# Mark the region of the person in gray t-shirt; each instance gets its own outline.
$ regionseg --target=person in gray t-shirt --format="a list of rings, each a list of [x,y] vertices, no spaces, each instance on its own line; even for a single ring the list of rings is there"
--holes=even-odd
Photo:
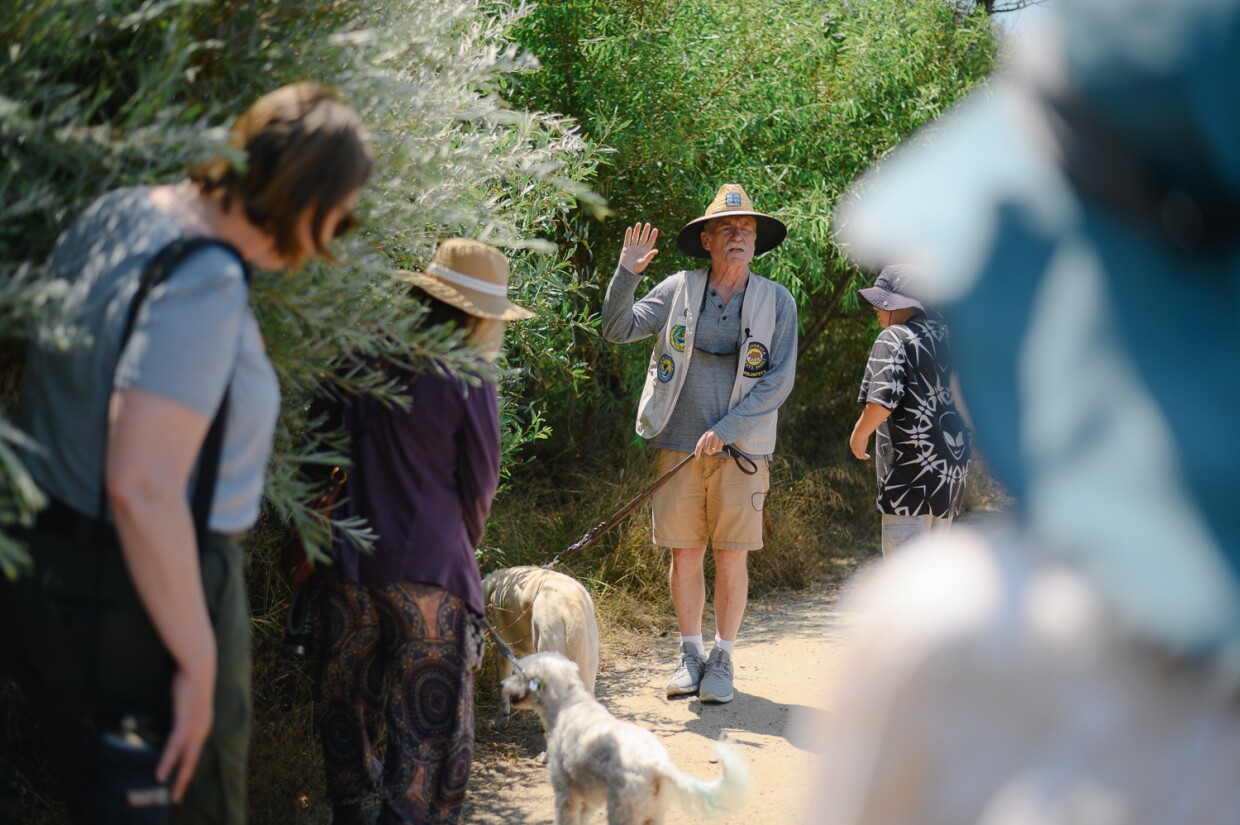
[[[373,163],[355,111],[320,86],[297,83],[261,97],[233,126],[234,142],[249,161],[243,170],[222,157],[194,168],[185,183],[119,190],[102,196],[60,236],[48,264],[49,276],[64,283],[67,296],[32,335],[20,418],[38,446],[25,456],[33,476],[53,501],[29,535],[36,570],[0,591],[0,625],[27,629],[0,642],[0,670],[16,672],[24,691],[40,712],[77,818],[92,821],[99,815],[93,758],[79,747],[84,725],[108,729],[119,712],[148,720],[165,745],[155,775],[167,784],[182,816],[218,823],[245,822],[245,771],[249,726],[249,624],[238,535],[255,524],[279,406],[279,388],[247,294],[248,263],[268,270],[295,267],[314,254],[328,254],[328,242],[351,224],[351,211]],[[225,430],[211,513],[196,532],[188,499],[197,458],[210,425],[226,397]],[[215,240],[182,256],[142,303],[127,343],[120,339],[146,264],[172,242],[194,236]]]
[[[747,555],[762,547],[762,509],[769,482],[767,461],[774,449],[777,413],[794,384],[798,312],[789,290],[750,271],[751,260],[781,243],[787,231],[779,220],[756,211],[740,185],[725,184],[703,216],[688,223],[676,238],[679,248],[688,255],[710,260],[709,268],[672,274],[636,303],[633,298],[642,273],[655,256],[658,231],[647,224],[627,228],[619,265],[607,291],[602,314],[602,336],[620,344],[655,335],[656,343],[638,412],[637,432],[659,449],[656,465],[663,475],[689,454],[696,456],[656,492],[652,501],[654,542],[672,549],[671,590],[681,635],[677,667],[666,689],[668,697],[697,693],[703,701],[726,702],[733,700],[732,652],[747,601]],[[716,645],[707,659],[702,634],[702,618],[705,600],[704,559],[708,540],[715,560]],[[749,476],[723,450],[729,445],[754,457],[758,470]]]

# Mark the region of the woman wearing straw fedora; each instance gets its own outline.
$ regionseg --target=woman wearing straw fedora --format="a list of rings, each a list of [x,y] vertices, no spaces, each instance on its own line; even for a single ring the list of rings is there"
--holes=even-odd
[[[373,553],[363,554],[342,540],[333,549],[334,563],[318,577],[316,638],[317,660],[315,716],[323,748],[327,789],[336,825],[365,822],[361,802],[373,783],[382,780],[380,824],[455,822],[459,816],[473,755],[473,674],[482,657],[481,623],[485,608],[475,555],[498,483],[500,442],[497,389],[489,380],[470,386],[463,378],[430,370],[396,373],[412,403],[408,409],[387,408],[371,396],[353,396],[334,405],[326,423],[351,435],[353,468],[345,484],[337,517],[364,517],[377,535]],[[533,315],[507,299],[508,261],[499,251],[475,240],[454,239],[443,242],[425,272],[402,275],[429,305],[425,327],[448,325],[468,329],[468,344],[489,361],[498,354],[505,322]],[[374,751],[386,726],[386,747],[381,770]]]
[[[658,471],[666,473],[690,453],[698,456],[655,493],[652,502],[654,543],[671,548],[671,592],[681,635],[676,669],[666,689],[668,696],[698,694],[703,702],[729,702],[733,697],[732,652],[747,602],[747,554],[762,547],[762,508],[768,485],[768,460],[775,446],[777,414],[794,383],[797,333],[796,305],[788,289],[749,270],[753,258],[780,245],[787,229],[778,219],[756,211],[741,185],[724,184],[703,215],[689,222],[677,236],[677,247],[688,256],[710,260],[708,267],[672,274],[635,303],[635,289],[656,253],[657,229],[640,223],[626,230],[619,265],[607,291],[602,314],[602,333],[609,342],[626,343],[652,336],[657,337],[637,415],[636,431],[658,449]],[[715,647],[707,659],[702,636],[702,617],[705,601],[704,558],[708,540],[712,547],[716,570],[714,607],[716,616]],[[754,457],[759,471],[749,476],[721,453],[728,444]]]

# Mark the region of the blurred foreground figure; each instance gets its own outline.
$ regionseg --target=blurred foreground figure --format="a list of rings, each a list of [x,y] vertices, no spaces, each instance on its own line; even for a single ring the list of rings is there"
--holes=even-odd
[[[1240,686],[1240,530],[1234,517],[1240,445],[1217,420],[1240,399],[1240,0],[1079,0],[1056,8],[1055,24],[1018,59],[1013,71],[861,182],[838,216],[838,235],[860,262],[915,261],[927,270],[927,298],[941,307],[953,333],[956,362],[980,442],[995,471],[1019,500],[1015,530],[987,535],[958,533],[885,563],[854,594],[861,617],[831,711],[822,794],[810,821],[840,823],[1178,823],[1235,821],[1240,807]]]
[[[61,234],[47,266],[49,280],[63,284],[67,296],[31,330],[20,421],[35,443],[24,457],[36,482],[52,501],[24,537],[35,563],[28,576],[0,584],[0,676],[13,675],[31,706],[76,823],[243,825],[247,820],[247,769],[251,721],[251,628],[242,540],[259,519],[264,481],[280,406],[280,390],[249,293],[250,265],[273,271],[292,269],[317,256],[333,261],[332,243],[354,224],[353,210],[373,163],[358,114],[332,92],[315,84],[298,82],[260,97],[232,126],[232,151],[197,165],[181,182],[119,188],[100,197]],[[41,821],[41,799],[20,821]]]

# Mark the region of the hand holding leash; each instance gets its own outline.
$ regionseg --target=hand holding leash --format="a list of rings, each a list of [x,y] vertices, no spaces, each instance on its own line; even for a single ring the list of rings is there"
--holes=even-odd
[[[587,548],[612,529],[642,503],[670,480],[672,476],[692,460],[698,457],[695,452],[686,456],[655,482],[613,514],[608,520],[601,522],[546,564],[542,565],[542,569],[550,569],[564,559]],[[755,459],[731,445],[724,444],[716,452],[726,452],[736,463],[739,470],[747,475],[754,475],[758,469]],[[711,431],[706,434],[718,437]]]
[[[726,446],[725,442],[712,429],[706,431],[699,439],[695,447],[694,455],[699,458],[705,455],[714,455],[724,450]]]

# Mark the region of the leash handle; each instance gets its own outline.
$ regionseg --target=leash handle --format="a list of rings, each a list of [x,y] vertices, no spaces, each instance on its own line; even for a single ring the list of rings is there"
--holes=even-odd
[[[755,459],[746,453],[731,445],[725,445],[722,452],[726,453],[732,457],[740,471],[747,475],[753,475],[757,473],[758,467]]]

